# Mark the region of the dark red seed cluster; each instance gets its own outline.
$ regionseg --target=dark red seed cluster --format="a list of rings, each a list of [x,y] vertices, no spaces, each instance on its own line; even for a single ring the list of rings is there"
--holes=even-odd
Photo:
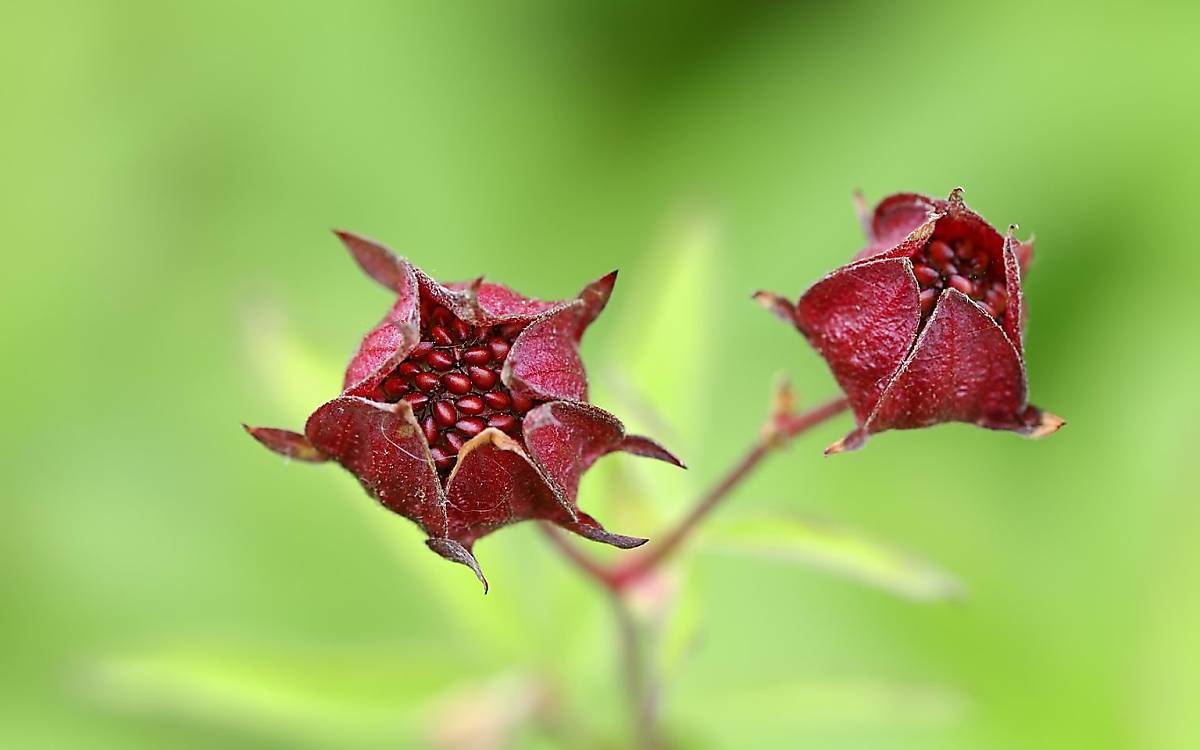
[[[938,297],[944,288],[954,288],[978,302],[997,322],[1002,324],[1007,302],[1003,264],[984,250],[977,248],[967,239],[945,241],[940,239],[933,239],[912,259],[914,266],[913,270],[921,290],[920,299],[922,318],[927,318],[931,313]]]
[[[442,305],[426,300],[421,304],[421,340],[408,356],[379,386],[381,399],[392,403],[403,399],[410,404],[428,442],[434,462],[443,478],[449,474],[463,445],[489,426],[521,439],[521,417],[539,402],[513,394],[501,382],[501,369],[515,339],[527,324],[522,322],[480,327],[467,324]]]

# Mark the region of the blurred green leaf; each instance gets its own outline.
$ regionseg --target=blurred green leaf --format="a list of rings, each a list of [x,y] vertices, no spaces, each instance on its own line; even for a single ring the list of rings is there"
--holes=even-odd
[[[244,729],[311,747],[393,745],[397,738],[418,728],[426,694],[462,674],[466,666],[443,646],[395,646],[355,649],[205,646],[196,644],[170,647],[106,659],[85,673],[85,686],[99,701],[130,711],[163,714],[215,725]]]
[[[943,727],[959,722],[968,708],[968,700],[953,687],[928,684],[909,684],[877,678],[857,679],[807,679],[748,686],[739,684],[732,689],[715,691],[702,703],[720,714],[728,726],[755,725],[862,728],[866,727],[909,728]]]
[[[528,727],[556,725],[557,697],[553,684],[543,677],[518,673],[471,676],[469,665],[437,644],[328,649],[180,646],[102,661],[86,674],[85,688],[104,703],[130,712],[166,715],[220,727],[237,729],[288,742],[288,746],[390,748],[422,741],[434,748],[460,750],[502,747]]]
[[[297,430],[313,409],[337,391],[340,385],[341,369],[335,361],[318,353],[298,335],[288,319],[287,311],[270,302],[258,302],[245,309],[242,318],[244,348],[249,365],[258,376],[264,388],[263,394],[271,397],[285,413],[295,415]]]
[[[958,598],[964,594],[964,588],[954,576],[919,558],[872,539],[856,531],[828,523],[791,517],[778,516],[749,518],[723,523],[705,536],[707,549],[811,566],[842,577],[854,580],[910,600],[928,602]]]
[[[701,433],[699,421],[705,418],[704,400],[710,388],[711,349],[697,345],[693,336],[680,334],[686,331],[711,331],[714,323],[713,301],[719,276],[717,253],[718,222],[711,215],[695,209],[682,213],[668,223],[637,274],[622,275],[604,327],[608,351],[590,361],[608,363],[593,370],[593,401],[614,411],[631,432],[652,435],[687,462],[698,446],[688,440]],[[644,461],[601,462],[584,486],[596,485],[600,491],[581,494],[581,503],[611,503],[612,507],[599,507],[611,524],[653,525],[670,513],[670,505],[687,497],[694,481],[693,472],[672,470]]]
[[[620,280],[628,294],[619,298],[611,325],[609,343],[612,350],[602,361],[620,363],[605,373],[605,394],[621,407],[622,417],[641,430],[651,431],[665,441],[692,434],[705,388],[710,352],[683,331],[711,331],[718,274],[716,220],[710,215],[693,209],[670,222],[638,276]]]
[[[704,632],[704,604],[702,587],[697,583],[694,566],[671,566],[661,574],[671,579],[672,592],[669,610],[665,612],[657,644],[657,671],[666,684],[681,675],[698,649]]]

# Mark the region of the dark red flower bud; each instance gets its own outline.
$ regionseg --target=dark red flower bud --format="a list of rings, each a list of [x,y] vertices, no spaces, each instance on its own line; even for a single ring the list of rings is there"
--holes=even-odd
[[[963,203],[959,188],[944,200],[913,194],[897,194],[884,199],[865,222],[870,244],[852,262],[832,272],[805,292],[796,304],[764,291],[755,296],[761,303],[798,328],[825,359],[854,411],[858,427],[826,451],[831,453],[859,448],[869,435],[891,429],[910,429],[957,421],[1039,437],[1055,432],[1064,421],[1029,404],[1023,350],[1025,311],[1021,295],[1021,275],[1031,258],[1033,244],[1016,241],[1013,225],[1004,236]]]
[[[387,508],[414,521],[429,535],[428,546],[444,557],[468,566],[488,585],[471,551],[475,540],[507,524],[529,519],[546,520],[590,539],[627,549],[647,540],[614,534],[577,508],[575,500],[580,475],[600,456],[619,450],[683,465],[650,438],[627,435],[616,417],[587,403],[587,379],[578,350],[580,338],[606,305],[615,281],[615,272],[588,285],[576,299],[556,303],[529,299],[503,286],[482,281],[442,285],[380,245],[350,233],[338,234],[364,272],[398,296],[384,320],[367,334],[346,371],[342,394],[310,415],[303,434],[268,428],[246,428],[265,446],[288,457],[315,462],[335,460],[356,476],[366,491]]]

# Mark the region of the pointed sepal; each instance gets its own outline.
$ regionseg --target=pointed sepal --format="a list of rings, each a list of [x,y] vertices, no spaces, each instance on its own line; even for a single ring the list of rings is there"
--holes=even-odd
[[[461,544],[451,539],[434,537],[426,540],[426,545],[433,551],[447,560],[461,564],[471,569],[483,586],[483,594],[487,594],[489,590],[489,584],[480,566],[470,550]]]
[[[276,428],[254,427],[243,424],[244,430],[269,450],[291,459],[315,463],[326,462],[330,458],[312,445],[304,435],[288,430]]]

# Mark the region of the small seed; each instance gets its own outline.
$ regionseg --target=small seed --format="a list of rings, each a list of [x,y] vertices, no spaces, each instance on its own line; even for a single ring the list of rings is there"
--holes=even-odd
[[[463,433],[469,437],[473,437],[481,432],[486,428],[487,424],[483,419],[476,417],[469,417],[458,421],[455,426],[459,432]]]
[[[510,340],[514,338],[522,331],[525,326],[525,323],[516,322],[500,325],[497,332],[501,337],[507,340]]]
[[[466,340],[471,338],[473,332],[471,326],[461,319],[455,318],[451,324],[451,328],[454,335],[460,340]]]
[[[448,432],[443,435],[443,439],[447,446],[456,454],[463,446],[469,438],[457,432]]]
[[[986,273],[990,265],[991,259],[987,253],[980,252],[975,259],[975,272],[980,275],[982,275]]]
[[[457,413],[455,407],[447,401],[438,401],[433,404],[432,413],[437,423],[442,427],[448,427],[455,424],[457,420]]]
[[[435,344],[431,341],[420,341],[410,353],[409,358],[415,360],[420,360],[427,356],[429,352],[433,350]]]
[[[459,372],[450,372],[442,376],[441,382],[448,391],[456,395],[464,395],[470,392],[472,385],[471,379]]]
[[[470,377],[471,382],[477,387],[482,390],[487,390],[493,387],[496,383],[498,379],[498,375],[495,371],[475,366],[470,366],[467,371]]]
[[[507,432],[512,432],[518,425],[518,421],[514,415],[506,413],[500,413],[490,416],[487,422],[488,426]]]
[[[957,243],[955,248],[957,256],[964,259],[969,259],[973,257],[978,253],[973,243],[964,239]]]
[[[429,398],[426,394],[415,391],[407,393],[403,396],[403,400],[409,403],[414,411],[422,407],[428,402]]]
[[[534,404],[533,400],[527,396],[513,393],[511,396],[512,409],[519,414],[523,414],[531,409]]]
[[[435,325],[430,330],[429,334],[434,341],[438,344],[445,346],[453,344],[454,340],[449,330],[443,326],[439,325]]]
[[[491,355],[488,349],[481,347],[474,347],[466,350],[463,354],[463,360],[469,365],[473,365],[478,366],[487,364],[490,360]]]
[[[410,377],[416,374],[421,370],[418,364],[412,361],[405,361],[398,366],[396,372],[399,375],[405,377]]]
[[[434,307],[431,316],[430,316],[434,323],[443,325],[448,323],[453,317],[452,313],[445,307],[439,305]]]
[[[985,295],[985,300],[990,307],[994,310],[996,315],[1002,314],[1006,310],[1007,297],[1006,293],[997,286],[990,287]]]
[[[923,315],[927,315],[931,313],[938,295],[938,291],[934,289],[926,289],[920,293],[920,301],[921,311]]]
[[[456,403],[457,409],[465,414],[472,415],[477,415],[484,411],[485,407],[485,399],[477,395],[472,394],[459,399]]]
[[[946,243],[940,240],[932,240],[927,247],[927,252],[930,258],[936,263],[951,263],[956,257],[953,249]]]
[[[439,379],[437,375],[429,372],[420,372],[414,378],[414,383],[419,389],[428,393],[437,390],[439,383]]]
[[[489,391],[483,394],[483,400],[488,407],[497,410],[505,410],[509,408],[512,402],[507,393],[499,389],[494,391]]]
[[[437,440],[439,433],[439,429],[434,418],[431,416],[425,418],[422,424],[422,429],[426,439],[429,444],[433,444]]]
[[[427,356],[426,360],[431,367],[440,370],[447,370],[455,364],[454,356],[449,352],[445,350],[434,350]]]
[[[430,453],[438,469],[443,470],[449,469],[453,466],[455,459],[455,455],[450,455],[440,447],[435,446],[430,449]]]
[[[384,381],[381,387],[382,391],[388,399],[394,401],[402,397],[409,389],[409,385],[402,378],[392,377]]]
[[[913,272],[920,286],[927,288],[931,286],[941,278],[940,274],[934,269],[926,265],[921,264],[914,266]]]
[[[947,281],[948,285],[966,295],[970,296],[975,293],[975,285],[968,279],[960,275],[950,275]]]
[[[488,343],[488,347],[490,351],[492,358],[498,362],[502,362],[508,354],[510,347],[509,343],[503,339],[493,338]]]

